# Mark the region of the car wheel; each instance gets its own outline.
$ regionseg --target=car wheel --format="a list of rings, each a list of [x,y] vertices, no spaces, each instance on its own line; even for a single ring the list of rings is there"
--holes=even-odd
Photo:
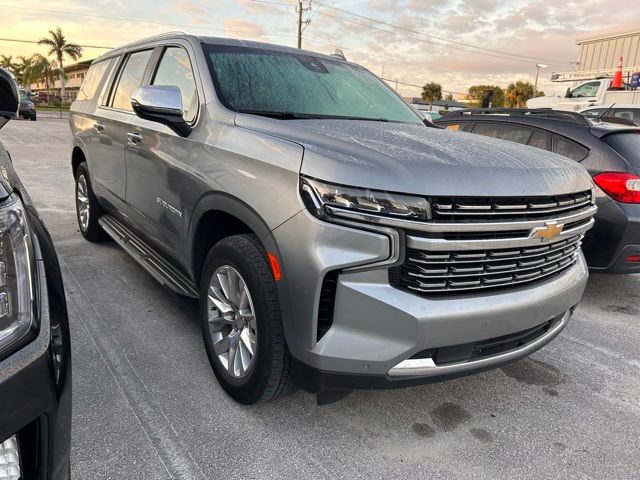
[[[30,114],[29,118],[31,121],[35,121],[37,120],[37,116],[36,112],[32,112],[34,113]]]
[[[256,236],[245,234],[228,237],[218,242],[210,251],[205,261],[200,288],[200,305],[201,323],[206,351],[215,375],[226,392],[239,403],[247,404],[269,401],[289,393],[293,390],[290,372],[291,357],[286,346],[275,282],[267,260],[266,252]]]
[[[75,190],[76,208],[78,223],[80,231],[85,238],[90,241],[97,241],[105,238],[106,234],[100,226],[98,220],[103,213],[103,211],[96,198],[92,190],[90,180],[86,163],[84,162],[77,168],[75,179]]]

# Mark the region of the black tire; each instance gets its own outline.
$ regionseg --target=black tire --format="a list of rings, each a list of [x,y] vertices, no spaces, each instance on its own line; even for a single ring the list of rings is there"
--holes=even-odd
[[[76,172],[75,179],[75,199],[78,224],[81,234],[88,240],[93,242],[102,240],[106,238],[106,234],[97,221],[104,212],[93,192],[86,162],[82,162],[79,166]],[[78,195],[78,191],[82,176],[85,180],[87,189],[86,194],[88,201],[89,212],[87,225],[83,226],[81,219],[80,208],[80,203]]]
[[[200,294],[200,311],[202,332],[208,357],[217,379],[226,392],[239,403],[250,405],[260,402],[267,402],[291,393],[294,389],[290,374],[291,357],[285,341],[275,282],[267,260],[266,252],[256,235],[243,234],[225,238],[212,247],[206,259],[201,279]],[[246,284],[252,300],[257,325],[256,344],[254,358],[246,376],[239,378],[232,376],[218,358],[215,352],[209,328],[207,298],[212,277],[218,268],[226,265],[231,267],[239,273]]]
[[[29,118],[31,121],[35,121],[37,120],[37,116],[36,112],[32,112],[34,113],[30,114]]]

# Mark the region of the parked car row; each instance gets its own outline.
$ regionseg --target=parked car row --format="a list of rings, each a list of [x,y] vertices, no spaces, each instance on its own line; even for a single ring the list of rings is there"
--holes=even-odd
[[[357,388],[390,388],[416,385],[476,373],[521,359],[552,341],[567,325],[585,289],[588,273],[583,248],[592,269],[614,272],[639,272],[640,168],[637,127],[592,123],[579,114],[544,111],[477,110],[457,112],[436,120],[444,129],[423,118],[382,81],[362,67],[338,57],[260,43],[168,33],[110,51],[92,64],[68,118],[74,141],[69,165],[75,182],[75,204],[80,232],[90,242],[111,237],[163,286],[199,302],[203,342],[213,371],[224,390],[237,401],[246,404],[273,400],[298,387],[317,395],[319,405],[335,401]],[[0,478],[69,478],[70,368],[68,322],[59,267],[51,240],[14,172],[8,156],[0,148],[0,162],[8,174],[0,178],[0,452]],[[15,116],[20,102],[14,79],[0,75],[0,124]]]

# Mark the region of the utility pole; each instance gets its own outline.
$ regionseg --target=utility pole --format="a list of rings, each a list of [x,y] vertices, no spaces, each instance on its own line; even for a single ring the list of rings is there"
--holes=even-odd
[[[311,19],[303,20],[303,13],[311,9],[311,6],[304,8],[302,0],[299,0],[296,7],[297,17],[297,48],[300,49],[302,48],[302,40],[303,24],[308,26],[311,22]]]
[[[537,64],[536,67],[536,73],[534,85],[534,96],[537,95],[537,89],[538,79],[541,67],[542,68],[546,68],[547,66],[548,65],[541,64]]]

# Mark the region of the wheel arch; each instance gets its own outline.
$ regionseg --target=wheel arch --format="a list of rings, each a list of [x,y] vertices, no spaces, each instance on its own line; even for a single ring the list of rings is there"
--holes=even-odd
[[[211,247],[220,240],[232,235],[246,233],[253,233],[263,242],[270,232],[269,227],[254,209],[241,200],[220,192],[212,192],[199,200],[193,212],[188,234],[188,254],[186,258],[190,258],[192,272],[194,280],[199,284],[204,262]]]
[[[83,149],[78,145],[74,145],[71,157],[72,171],[74,178],[81,163],[87,162],[87,158],[85,154]]]

